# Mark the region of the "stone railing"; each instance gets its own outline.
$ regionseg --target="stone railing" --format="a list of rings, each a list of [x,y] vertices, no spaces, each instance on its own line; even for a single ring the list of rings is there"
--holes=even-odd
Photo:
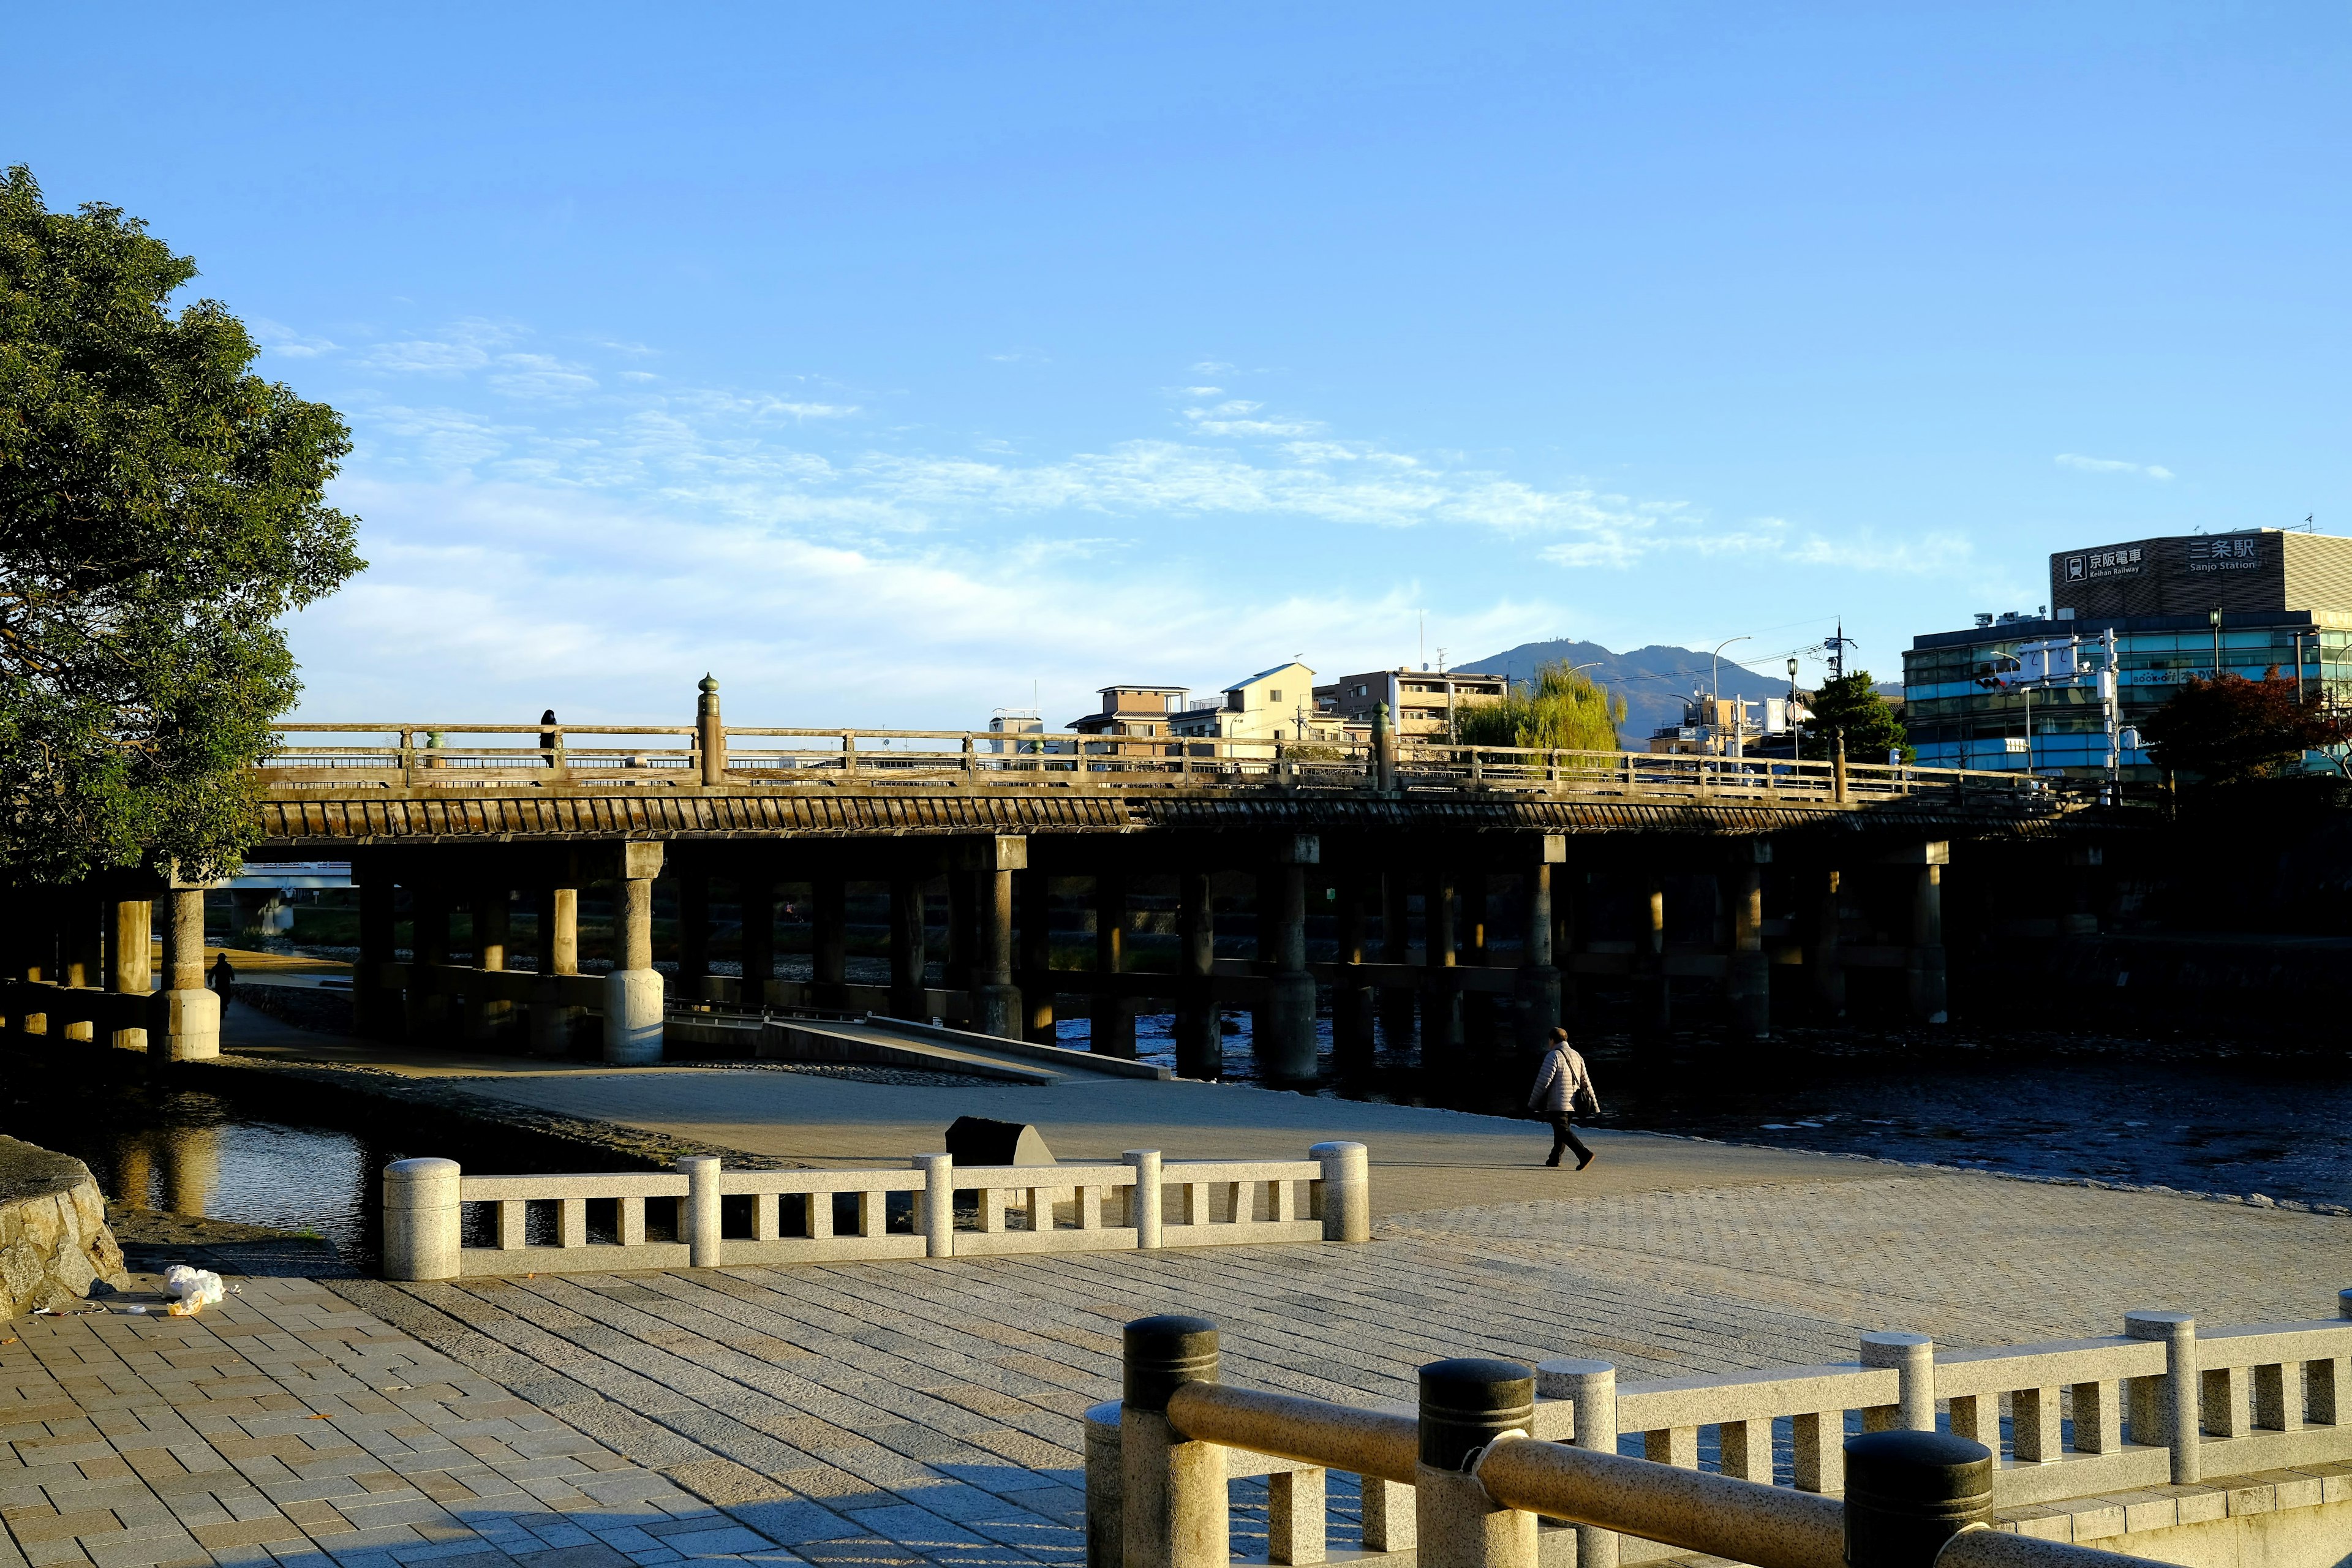
[[[2134,1311],[2116,1337],[1938,1353],[1923,1335],[1865,1334],[1857,1363],[1620,1384],[1608,1363],[1589,1361],[1437,1363],[1504,1369],[1527,1390],[1475,1415],[1533,1442],[1496,1452],[1532,1455],[1563,1443],[1575,1458],[1512,1459],[1510,1491],[1479,1465],[1482,1504],[1578,1523],[1577,1568],[1619,1568],[1699,1551],[1757,1564],[1829,1568],[1839,1562],[1835,1496],[1865,1492],[1856,1447],[1881,1434],[1909,1433],[1983,1455],[1979,1514],[2001,1530],[2047,1544],[2200,1526],[2245,1511],[2334,1510],[2305,1529],[2325,1536],[2351,1527],[2352,1453],[2352,1291],[2343,1293],[2339,1319],[2199,1331],[2188,1314]],[[1361,1409],[1216,1384],[1213,1327],[1197,1319],[1154,1319],[1129,1327],[1125,1397],[1086,1414],[1089,1568],[1225,1568],[1225,1479],[1266,1477],[1268,1559],[1279,1564],[1326,1562],[1326,1469],[1360,1476],[1361,1544],[1368,1554],[1428,1552],[1433,1517],[1453,1531],[1474,1479],[1450,1460],[1429,1499],[1429,1367],[1419,1416],[1406,1408]],[[2038,1509],[2031,1505],[2119,1495],[2116,1508]],[[1437,1561],[1517,1565],[1517,1558],[1461,1557],[1446,1547]],[[1703,1529],[1685,1517],[1692,1509],[1721,1515]],[[2221,1476],[2242,1479],[2222,1489],[2198,1485]],[[1139,1413],[1138,1388],[1160,1404]],[[1179,1508],[1169,1490],[1199,1489]]]
[[[1158,1151],[1129,1151],[1121,1163],[959,1167],[948,1153],[919,1155],[905,1168],[841,1170],[726,1170],[717,1156],[681,1156],[674,1172],[469,1176],[452,1160],[399,1160],[383,1171],[383,1273],[395,1279],[950,1257],[1369,1239],[1369,1173],[1364,1144],[1318,1143],[1305,1161],[1164,1161]],[[675,1220],[649,1227],[648,1203],[666,1205]]]

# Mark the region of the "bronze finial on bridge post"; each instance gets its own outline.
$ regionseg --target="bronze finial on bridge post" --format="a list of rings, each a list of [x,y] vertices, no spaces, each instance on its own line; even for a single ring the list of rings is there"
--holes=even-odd
[[[1397,756],[1396,740],[1387,703],[1383,702],[1375,704],[1372,720],[1372,773],[1374,787],[1382,794],[1394,791]]]
[[[706,786],[715,787],[725,783],[726,761],[725,733],[721,719],[718,683],[708,672],[698,684],[697,737],[701,783]]]

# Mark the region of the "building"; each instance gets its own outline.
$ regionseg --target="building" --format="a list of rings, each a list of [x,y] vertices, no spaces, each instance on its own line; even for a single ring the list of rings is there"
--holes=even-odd
[[[1346,725],[1336,716],[1318,710],[1313,668],[1295,660],[1251,675],[1225,689],[1222,700],[1198,701],[1174,719],[1171,732],[1182,738],[1339,742],[1349,739]],[[1227,747],[1223,754],[1241,754]]]
[[[1087,737],[1134,737],[1150,744],[1084,744],[1079,748],[1087,755],[1160,756],[1168,754],[1167,738],[1172,734],[1171,721],[1183,706],[1190,689],[1181,687],[1123,683],[1099,689],[1103,705],[1099,711],[1071,721],[1066,728]]]
[[[1972,628],[1916,637],[1904,666],[1905,720],[1921,765],[2100,775],[2107,769],[2106,720],[2095,668],[2105,634],[2115,635],[2120,765],[2126,777],[2152,781],[2158,773],[2137,742],[2138,723],[2164,705],[2182,680],[2223,670],[2259,679],[2271,667],[2338,702],[2352,699],[2352,539],[2268,530],[2147,539],[2061,551],[2050,555],[2050,602],[2034,613],[1979,614]],[[2018,665],[2077,669],[2074,678],[2017,683]]]
[[[1349,722],[1370,725],[1376,706],[1386,704],[1395,731],[1402,739],[1442,742],[1453,734],[1453,717],[1462,707],[1503,701],[1507,689],[1506,675],[1398,668],[1346,676],[1336,683],[1314,689],[1318,707]]]
[[[1657,754],[1784,756],[1791,753],[1790,731],[1811,716],[1802,700],[1792,703],[1788,698],[1747,699],[1709,697],[1696,691],[1685,703],[1682,724],[1654,730],[1647,743],[1647,752]]]

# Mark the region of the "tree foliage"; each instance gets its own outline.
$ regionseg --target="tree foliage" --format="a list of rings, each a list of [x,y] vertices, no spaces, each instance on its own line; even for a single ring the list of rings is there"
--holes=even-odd
[[[1513,684],[1504,701],[1465,707],[1457,711],[1456,731],[1465,744],[1559,750],[1612,751],[1618,748],[1616,725],[1625,720],[1627,710],[1625,700],[1561,661],[1538,665],[1530,689]]]
[[[1868,671],[1858,671],[1824,683],[1814,694],[1804,727],[1806,737],[1819,741],[1825,749],[1832,734],[1843,734],[1846,756],[1856,763],[1883,763],[1892,751],[1905,763],[1914,762],[1917,754],[1891,703],[1875,689]],[[1807,749],[1810,755],[1823,756],[1827,752]]]
[[[2324,710],[2318,695],[2301,699],[2294,680],[2282,678],[2273,664],[2258,681],[2223,671],[2211,680],[2191,677],[2140,727],[2147,750],[2160,767],[2171,772],[2192,773],[2206,784],[2229,784],[2298,772],[2305,752],[2342,747],[2347,739],[2347,721]]]
[[[299,686],[278,618],[331,592],[357,570],[352,520],[325,504],[322,491],[350,445],[338,414],[249,372],[257,350],[239,321],[214,300],[165,308],[197,268],[116,208],[92,203],[71,214],[48,212],[31,173],[18,165],[0,177],[0,874],[16,882],[71,880],[104,868],[175,862],[191,874],[232,868],[257,829],[246,769],[272,745],[268,721],[292,703]]]

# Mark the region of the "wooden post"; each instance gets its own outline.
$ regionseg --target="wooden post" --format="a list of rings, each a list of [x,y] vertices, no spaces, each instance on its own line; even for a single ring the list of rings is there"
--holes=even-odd
[[[1376,992],[1363,984],[1359,971],[1366,957],[1366,905],[1368,893],[1377,898],[1378,877],[1353,864],[1335,880],[1339,974],[1332,992],[1333,1039],[1335,1056],[1357,1064],[1370,1059],[1375,1051],[1374,1023]]]
[[[1380,1018],[1390,1035],[1391,1047],[1402,1043],[1412,1032],[1417,1003],[1417,985],[1397,981],[1400,974],[1411,971],[1412,951],[1409,910],[1409,880],[1406,874],[1391,867],[1380,873],[1381,912],[1381,963],[1391,972],[1377,997]]]
[[[1525,1048],[1540,1048],[1549,1042],[1550,1030],[1559,1023],[1561,1013],[1561,978],[1554,950],[1555,921],[1553,868],[1565,858],[1565,836],[1558,834],[1538,835],[1532,854],[1522,858],[1521,905],[1522,952],[1516,982],[1518,1043]]]
[[[903,866],[893,873],[888,881],[889,918],[890,1011],[895,1017],[921,1022],[929,1017],[925,986],[927,915],[924,882],[912,866]]]
[[[480,885],[473,895],[474,969],[486,973],[505,971],[509,934],[509,889],[502,886]],[[487,994],[488,982],[477,979],[468,985],[473,993],[467,1011],[467,1036],[475,1041],[488,1041],[501,1037],[511,1021],[511,1003]]]
[[[1180,963],[1176,1030],[1177,1072],[1186,1078],[1211,1079],[1222,1078],[1223,1056],[1221,1027],[1213,994],[1214,922],[1211,877],[1208,870],[1189,866],[1178,874]]]
[[[1454,878],[1450,866],[1442,858],[1433,860],[1424,875],[1424,946],[1421,1041],[1424,1066],[1435,1061],[1433,1051],[1451,1051],[1463,1044],[1461,994],[1454,972],[1458,963]]]
[[[1111,982],[1122,972],[1125,929],[1128,917],[1128,891],[1124,870],[1098,868],[1094,879],[1097,985],[1090,1006],[1090,1049],[1097,1054],[1129,1058],[1136,1056],[1133,1008]]]
[[[1769,1030],[1769,965],[1762,946],[1762,868],[1771,858],[1770,841],[1759,839],[1735,845],[1731,864],[1719,876],[1720,893],[1730,912],[1730,945],[1726,956],[1725,992],[1737,1037],[1751,1041],[1766,1039]]]
[[[976,891],[980,928],[972,994],[973,1027],[982,1033],[1014,1039],[1021,1038],[1021,993],[1013,982],[1013,873],[1026,867],[1026,839],[1019,837],[997,836],[982,844]]]
[[[700,782],[708,788],[725,784],[726,743],[719,695],[719,683],[707,673],[698,685],[697,739]]]
[[[1019,984],[1024,1003],[1024,1037],[1033,1043],[1052,1044],[1056,1042],[1055,996],[1051,968],[1051,878],[1043,868],[1031,868],[1019,874]]]
[[[1306,965],[1305,900],[1306,867],[1319,863],[1319,839],[1310,835],[1288,835],[1277,847],[1276,862],[1260,886],[1273,894],[1271,973],[1265,977],[1270,1000],[1260,1015],[1264,1030],[1255,1043],[1260,1075],[1274,1081],[1297,1083],[1311,1081],[1319,1075],[1316,1033],[1316,984]]]
[[[147,899],[118,899],[110,901],[106,934],[108,941],[108,989],[116,994],[147,996],[152,988],[153,904]],[[149,1044],[145,1026],[116,1026],[109,1031],[110,1043],[118,1048],[144,1051]]]
[[[534,1055],[555,1057],[569,1054],[578,1020],[585,1016],[585,1007],[562,1001],[564,990],[558,978],[579,974],[577,927],[578,887],[560,884],[543,884],[534,891],[537,920],[537,973],[530,1007],[530,1049]]]

